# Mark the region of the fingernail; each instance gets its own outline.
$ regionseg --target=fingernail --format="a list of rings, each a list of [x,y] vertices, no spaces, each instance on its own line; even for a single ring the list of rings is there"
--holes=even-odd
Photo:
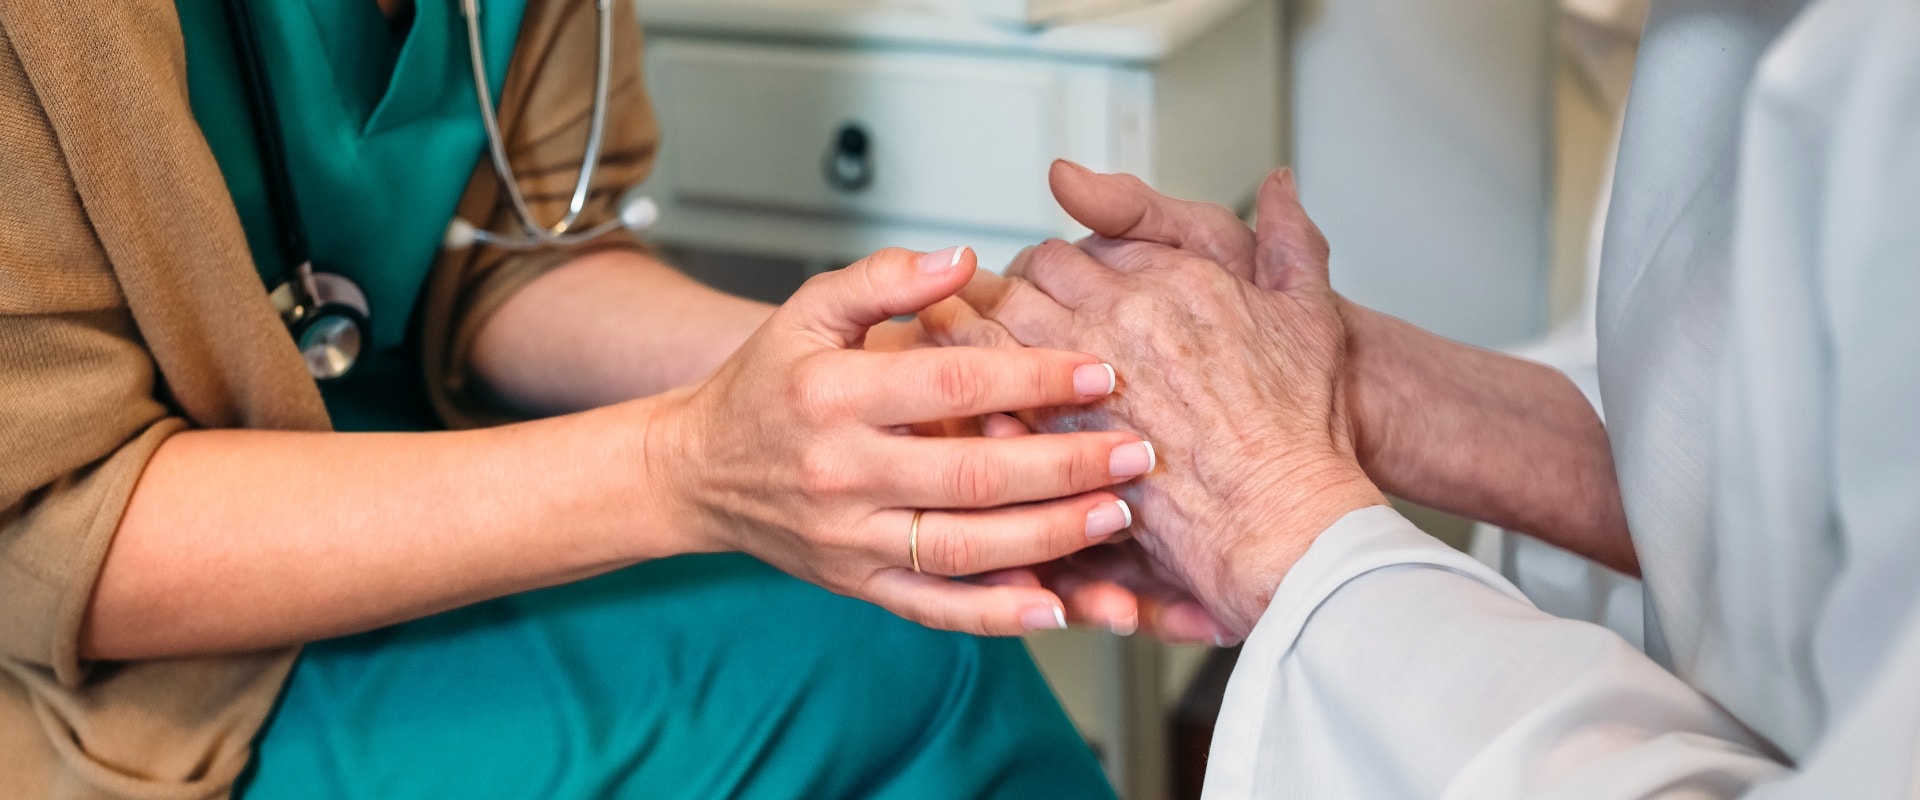
[[[1095,506],[1086,516],[1086,533],[1089,539],[1100,539],[1132,525],[1132,513],[1126,501],[1117,499]]]
[[[1023,610],[1020,616],[1020,620],[1024,628],[1029,631],[1050,630],[1061,630],[1067,627],[1063,610],[1059,605],[1036,605]]]
[[[1129,478],[1152,472],[1156,462],[1156,456],[1152,445],[1144,440],[1122,445],[1113,449],[1110,455],[1110,474],[1116,478]]]
[[[969,248],[963,247],[953,247],[942,250],[924,254],[918,258],[917,266],[922,273],[942,273],[952,269],[960,263],[963,254]]]
[[[1079,395],[1089,397],[1113,394],[1117,386],[1117,374],[1109,363],[1082,365],[1074,369],[1073,376],[1074,388]]]
[[[1135,615],[1123,621],[1112,624],[1110,629],[1115,635],[1124,637],[1131,636],[1138,631],[1139,623],[1138,616]]]

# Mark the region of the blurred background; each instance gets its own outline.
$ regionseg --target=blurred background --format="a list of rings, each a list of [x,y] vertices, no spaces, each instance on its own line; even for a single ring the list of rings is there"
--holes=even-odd
[[[777,302],[814,271],[837,267],[880,247],[974,246],[987,267],[1044,238],[1083,235],[1052,203],[1044,181],[1048,162],[1064,156],[1099,171],[1135,173],[1167,193],[1247,210],[1258,181],[1276,165],[1294,166],[1307,208],[1332,241],[1335,287],[1357,301],[1469,343],[1552,356],[1591,348],[1590,264],[1645,0],[1428,0],[1419,4],[1381,0],[642,0],[639,14],[647,39],[647,80],[664,132],[656,173],[642,188],[663,210],[651,237],[695,277],[736,293]],[[1081,630],[1034,636],[1029,643],[1054,687],[1128,800],[1197,797],[1208,739],[1233,653]],[[1440,514],[1409,508],[1410,517],[1456,546],[1484,551],[1498,534]]]

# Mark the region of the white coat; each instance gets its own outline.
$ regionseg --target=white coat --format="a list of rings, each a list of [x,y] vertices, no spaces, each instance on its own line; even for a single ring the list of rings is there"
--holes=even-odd
[[[1630,526],[1646,577],[1646,655],[1599,626],[1542,614],[1494,571],[1433,541],[1385,507],[1354,512],[1329,529],[1287,577],[1246,645],[1230,685],[1209,763],[1206,797],[1529,797],[1618,798],[1654,796],[1920,797],[1920,3],[1906,0],[1656,0],[1644,35],[1620,150],[1599,275],[1599,384]]]

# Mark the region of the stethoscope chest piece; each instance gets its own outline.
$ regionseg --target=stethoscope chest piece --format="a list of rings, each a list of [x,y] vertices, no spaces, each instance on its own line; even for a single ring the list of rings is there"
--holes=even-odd
[[[314,271],[309,263],[301,263],[290,278],[274,288],[270,296],[287,327],[310,373],[316,380],[327,381],[344,377],[353,370],[370,341],[371,318],[365,293],[348,278],[337,274]]]

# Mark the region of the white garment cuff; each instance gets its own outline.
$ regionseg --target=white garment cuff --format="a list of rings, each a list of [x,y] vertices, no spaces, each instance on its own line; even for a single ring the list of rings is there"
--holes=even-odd
[[[1293,644],[1315,609],[1342,587],[1362,575],[1395,565],[1424,565],[1455,572],[1498,589],[1523,602],[1528,602],[1523,594],[1502,576],[1468,555],[1454,549],[1427,534],[1389,506],[1374,506],[1349,512],[1324,531],[1306,553],[1288,572],[1248,641],[1249,652],[1259,638],[1264,649],[1271,648],[1271,660],[1260,663],[1275,663]]]
[[[1422,566],[1455,572],[1486,583],[1526,604],[1526,598],[1500,575],[1464,553],[1454,550],[1413,525],[1390,506],[1375,506],[1349,512],[1324,531],[1278,586],[1274,597],[1246,641],[1226,694],[1239,708],[1269,709],[1279,683],[1270,671],[1292,652],[1308,620],[1335,592],[1361,576],[1402,565]],[[1222,713],[1214,731],[1215,754],[1221,753],[1221,742],[1242,742],[1255,749],[1240,758],[1214,758],[1208,766],[1208,797],[1255,797],[1258,748],[1266,722],[1258,711],[1251,713]],[[1392,580],[1414,571],[1388,569],[1369,580]]]

